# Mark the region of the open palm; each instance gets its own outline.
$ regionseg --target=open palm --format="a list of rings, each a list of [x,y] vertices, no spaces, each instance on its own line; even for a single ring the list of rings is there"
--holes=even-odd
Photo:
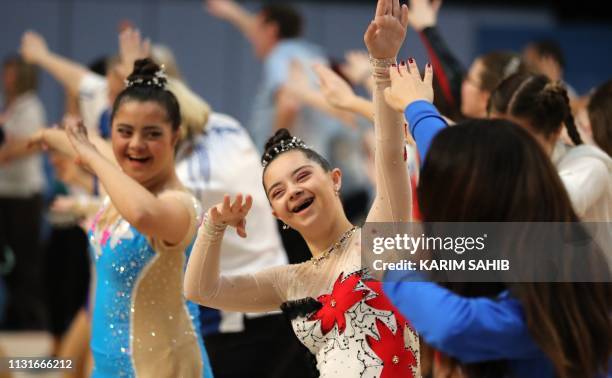
[[[378,59],[395,58],[397,55],[405,39],[408,22],[408,9],[406,5],[400,6],[399,0],[379,0],[377,6],[375,18],[370,24],[364,35],[364,40],[370,54],[374,58]]]

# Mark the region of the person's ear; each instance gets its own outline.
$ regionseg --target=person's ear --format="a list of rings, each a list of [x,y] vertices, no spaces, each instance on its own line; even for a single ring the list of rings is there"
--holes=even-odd
[[[342,171],[338,168],[334,168],[330,173],[335,192],[338,193],[340,192],[342,184]]]

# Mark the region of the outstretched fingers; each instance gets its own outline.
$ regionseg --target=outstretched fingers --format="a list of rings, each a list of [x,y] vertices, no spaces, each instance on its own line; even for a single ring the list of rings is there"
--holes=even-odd
[[[401,8],[400,5],[399,0],[392,0],[392,13],[393,17],[398,18],[400,17],[400,12]]]
[[[391,9],[392,5],[391,4],[391,0],[378,0],[377,4],[376,13],[375,12],[376,17],[385,16],[383,15],[388,14]]]
[[[433,84],[433,68],[431,64],[432,63],[427,63],[425,69],[425,74],[423,80],[427,85],[432,86]]]
[[[419,69],[415,59],[413,58],[409,58],[407,63],[408,71],[409,69],[409,74],[420,80],[421,77]]]
[[[248,210],[249,212],[251,208],[253,203],[253,199],[251,195],[247,195],[245,199],[245,204],[243,208],[243,211],[247,212],[248,214]]]
[[[402,26],[402,27],[406,29],[408,27],[409,21],[409,9],[407,5],[405,4],[404,3],[401,7],[401,13],[399,19]]]
[[[234,213],[238,212],[241,210],[242,206],[242,200],[243,198],[241,193],[237,194],[232,205],[231,206],[231,212]]]

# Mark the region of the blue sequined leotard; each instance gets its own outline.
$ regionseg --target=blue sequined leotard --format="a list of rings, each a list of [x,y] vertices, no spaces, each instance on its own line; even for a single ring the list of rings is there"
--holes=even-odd
[[[109,217],[106,205],[98,214],[89,233],[96,271],[91,344],[94,360],[93,377],[213,377],[200,333],[198,306],[184,299],[182,286],[185,263],[191,249],[197,225],[198,204],[188,193],[177,191],[166,191],[161,196],[174,196],[188,207],[193,220],[183,241],[175,246],[168,246],[164,242],[145,236],[120,217],[111,222],[101,222],[101,216]]]

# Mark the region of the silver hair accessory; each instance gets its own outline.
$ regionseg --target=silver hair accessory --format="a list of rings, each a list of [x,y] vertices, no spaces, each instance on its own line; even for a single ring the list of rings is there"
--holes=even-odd
[[[138,78],[133,80],[126,79],[125,81],[126,87],[131,87],[135,85],[142,86],[153,86],[161,89],[165,89],[165,86],[167,82],[167,76],[165,72],[165,68],[164,65],[161,65],[160,69],[155,73],[153,78],[146,80],[142,78]]]
[[[275,157],[284,152],[292,150],[297,148],[308,149],[305,143],[300,139],[294,136],[290,141],[281,140],[281,141],[268,150],[270,152],[267,152],[262,160],[262,166],[265,168]]]

